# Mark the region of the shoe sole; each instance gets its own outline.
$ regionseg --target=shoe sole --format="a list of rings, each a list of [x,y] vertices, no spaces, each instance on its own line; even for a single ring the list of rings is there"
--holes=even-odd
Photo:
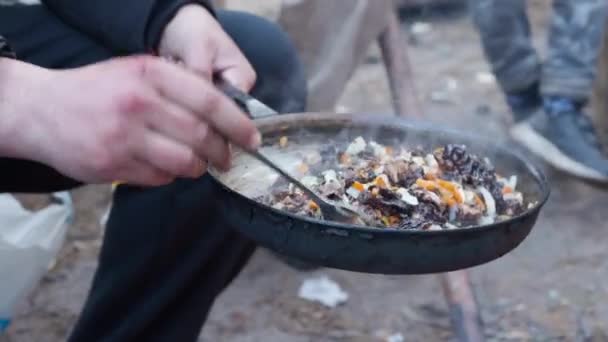
[[[608,176],[605,175],[571,158],[562,152],[550,141],[537,132],[527,123],[520,123],[513,126],[510,131],[512,138],[529,149],[533,153],[537,155],[556,168],[581,178],[603,182],[608,181]]]

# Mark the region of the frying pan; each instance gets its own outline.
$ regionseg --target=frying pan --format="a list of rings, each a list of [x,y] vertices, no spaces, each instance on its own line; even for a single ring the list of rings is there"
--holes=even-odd
[[[537,167],[513,150],[493,142],[450,129],[426,123],[408,121],[402,118],[328,113],[302,113],[265,117],[254,120],[265,138],[261,152],[285,169],[295,173],[303,158],[329,144],[344,146],[358,136],[392,146],[421,147],[428,150],[447,143],[465,144],[472,153],[490,158],[500,174],[518,176],[518,190],[523,192],[525,200],[536,203],[522,214],[502,222],[468,228],[439,231],[398,230],[374,228],[324,221],[296,215],[259,203],[255,199],[267,193],[280,176],[242,151],[235,150],[232,170],[223,173],[211,167],[210,172],[216,184],[224,215],[232,226],[260,245],[283,255],[321,266],[366,273],[395,274],[421,274],[453,271],[486,263],[502,256],[517,247],[527,236],[536,222],[539,213],[549,196],[549,188],[545,177]],[[289,144],[284,150],[275,146],[282,136],[288,137]]]

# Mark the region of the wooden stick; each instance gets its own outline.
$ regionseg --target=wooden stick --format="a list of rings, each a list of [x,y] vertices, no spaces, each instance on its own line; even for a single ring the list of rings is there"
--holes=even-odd
[[[387,18],[387,27],[379,38],[379,42],[388,76],[396,113],[401,116],[424,116],[423,111],[417,98],[414,83],[414,79],[406,48],[406,42],[402,34],[395,8],[390,8]],[[473,288],[467,271],[463,270],[439,275],[445,298],[449,306],[451,321],[459,341],[466,342],[481,342],[485,340],[483,332],[483,324]]]
[[[608,97],[605,95],[608,94],[608,22],[605,29],[601,52],[599,57],[596,82],[592,99],[593,107],[591,113],[594,119],[594,120],[600,140],[608,150]]]
[[[467,271],[463,270],[454,272],[441,274],[439,276],[446,300],[449,306],[450,316],[451,321],[456,333],[458,341],[467,342],[480,342],[485,341],[482,318],[478,308],[477,300]]]
[[[422,115],[413,82],[413,75],[406,47],[407,43],[401,29],[398,17],[394,6],[388,6],[387,21],[387,25],[385,30],[381,34],[378,41],[382,54],[392,94],[394,109],[398,116],[412,116],[421,117]]]

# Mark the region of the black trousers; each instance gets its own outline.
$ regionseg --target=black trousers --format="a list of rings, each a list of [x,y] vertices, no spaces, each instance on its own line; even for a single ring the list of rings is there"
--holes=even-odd
[[[256,245],[239,234],[226,224],[222,213],[230,211],[214,198],[217,190],[206,175],[197,180],[179,180],[167,186],[145,189],[123,186],[117,189],[111,214],[107,225],[97,271],[82,313],[68,340],[74,342],[121,341],[196,341],[214,299],[228,285],[244,266],[254,251]],[[253,94],[281,112],[299,112],[304,110],[306,91],[303,69],[289,40],[274,24],[253,15],[219,10],[219,21],[244,52],[258,73],[258,81],[253,90]],[[43,6],[0,7],[0,31],[11,43],[20,59],[51,68],[64,68],[80,66],[112,57],[113,52],[60,21]],[[27,161],[0,158],[0,192],[45,192],[69,189],[80,184],[43,165]]]

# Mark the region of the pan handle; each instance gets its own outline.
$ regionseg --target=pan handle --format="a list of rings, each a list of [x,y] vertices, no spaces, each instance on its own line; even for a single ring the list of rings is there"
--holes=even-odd
[[[253,119],[256,119],[264,117],[277,115],[280,114],[268,106],[252,96],[238,89],[222,78],[216,78],[214,81],[216,85],[224,94],[230,98],[246,113]]]

